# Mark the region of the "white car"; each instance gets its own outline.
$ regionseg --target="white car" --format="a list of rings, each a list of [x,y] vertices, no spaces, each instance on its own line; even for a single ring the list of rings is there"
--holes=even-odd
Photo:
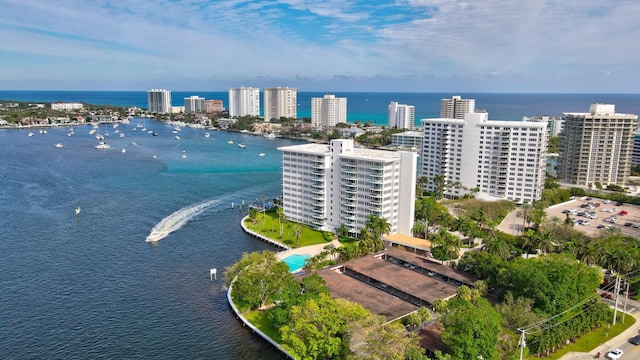
[[[619,349],[613,349],[615,350],[611,350],[608,354],[607,352],[606,358],[613,360],[617,360],[621,358],[623,354],[623,351]]]

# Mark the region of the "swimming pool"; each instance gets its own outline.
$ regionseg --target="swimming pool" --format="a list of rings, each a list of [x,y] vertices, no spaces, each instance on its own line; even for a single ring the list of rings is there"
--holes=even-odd
[[[307,259],[308,259],[312,256],[309,255],[303,254],[294,254],[283,259],[281,260],[287,264],[291,272],[295,272],[301,269],[304,265]]]

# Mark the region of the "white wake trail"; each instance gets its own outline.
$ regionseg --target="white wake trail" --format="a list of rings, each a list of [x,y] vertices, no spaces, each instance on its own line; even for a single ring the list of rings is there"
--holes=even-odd
[[[169,235],[171,233],[181,228],[189,221],[211,207],[220,203],[220,200],[209,200],[191,205],[178,210],[163,219],[157,224],[153,228],[151,232],[146,238],[145,242],[155,243]]]

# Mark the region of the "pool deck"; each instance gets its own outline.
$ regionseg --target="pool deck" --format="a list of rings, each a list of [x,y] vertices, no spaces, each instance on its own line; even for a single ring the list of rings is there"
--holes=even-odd
[[[343,246],[336,238],[332,242],[328,243],[319,244],[306,246],[298,248],[294,248],[278,252],[276,255],[279,260],[281,260],[287,257],[295,254],[304,255],[314,256],[320,253],[325,250],[325,247],[331,244],[336,248]]]

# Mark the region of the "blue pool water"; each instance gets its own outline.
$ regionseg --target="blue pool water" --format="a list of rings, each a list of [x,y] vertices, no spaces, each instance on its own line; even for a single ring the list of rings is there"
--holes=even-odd
[[[282,262],[283,261],[288,265],[291,272],[294,272],[300,270],[304,265],[307,259],[308,259],[312,256],[304,254],[303,254],[294,254],[283,259]]]

